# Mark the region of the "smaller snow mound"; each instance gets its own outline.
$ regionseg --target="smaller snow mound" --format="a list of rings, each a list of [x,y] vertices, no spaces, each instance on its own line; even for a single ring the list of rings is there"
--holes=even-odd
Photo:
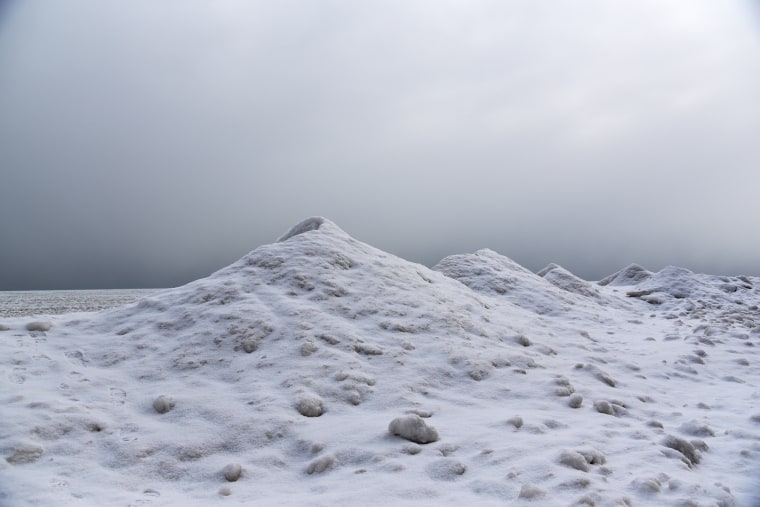
[[[464,284],[477,293],[503,298],[522,308],[541,314],[551,313],[571,308],[574,302],[571,296],[555,287],[539,276],[510,259],[491,250],[484,249],[471,254],[462,254],[449,256],[441,260],[433,269]]]
[[[745,320],[747,310],[757,301],[757,293],[748,277],[728,277],[694,273],[688,269],[668,266],[637,284],[625,293],[628,297],[639,299],[649,304],[661,306],[663,310],[670,311],[678,310],[690,312],[694,315],[702,315],[705,309],[721,310],[723,319],[729,319],[739,324],[754,328],[751,322]]]
[[[460,254],[448,256],[440,261],[433,269],[461,282],[477,292],[498,295],[508,294],[517,289],[538,281],[538,277],[534,274],[511,259],[489,249],[483,249],[471,254]]]
[[[333,223],[322,217],[314,216],[306,219],[290,228],[285,234],[278,238],[277,242],[282,242],[300,234],[307,232],[319,230],[325,223]]]
[[[598,284],[604,286],[611,285],[615,286],[626,285],[634,285],[651,277],[654,274],[643,267],[634,263],[607,277],[598,282]]]
[[[578,277],[562,267],[552,263],[536,274],[543,278],[557,287],[568,292],[587,297],[599,298],[601,293],[590,283]]]
[[[689,297],[693,294],[706,295],[706,293],[711,292],[709,286],[694,273],[687,269],[674,266],[669,266],[659,271],[652,279],[654,292],[662,292],[668,294],[674,298],[681,299]]]
[[[561,268],[558,264],[552,263],[550,263],[544,268],[535,273],[537,274],[537,275],[543,278],[551,271],[556,269]]]

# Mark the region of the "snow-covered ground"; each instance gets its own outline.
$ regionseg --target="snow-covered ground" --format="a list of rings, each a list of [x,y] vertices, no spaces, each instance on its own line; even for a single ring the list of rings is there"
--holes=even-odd
[[[298,225],[274,244],[262,246],[230,266],[186,286],[154,293],[135,303],[95,313],[0,319],[0,505],[407,505],[670,505],[677,506],[754,505],[760,467],[760,405],[758,355],[760,344],[760,278],[707,276],[672,267],[654,274],[634,264],[597,283],[584,281],[555,264],[535,274],[491,250],[448,257],[431,270],[356,241],[328,220],[313,218]]]

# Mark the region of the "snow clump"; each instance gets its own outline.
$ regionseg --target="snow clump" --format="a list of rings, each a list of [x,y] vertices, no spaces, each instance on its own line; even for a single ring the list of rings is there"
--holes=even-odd
[[[546,491],[533,484],[527,483],[522,486],[518,496],[518,498],[529,500],[534,500],[546,496]]]
[[[296,408],[300,414],[306,417],[318,417],[322,415],[324,411],[323,405],[323,401],[321,399],[313,397],[306,397],[299,400]]]
[[[237,463],[230,463],[224,467],[223,471],[223,475],[225,479],[229,482],[234,482],[238,480],[241,476],[242,472],[242,466]]]
[[[699,463],[701,459],[699,452],[696,449],[693,444],[681,438],[669,434],[662,442],[664,446],[675,450],[683,455],[690,465],[694,465]]]
[[[559,459],[559,463],[565,466],[584,472],[588,472],[588,462],[585,456],[578,452],[565,450],[560,454]]]
[[[27,331],[34,332],[44,332],[49,331],[52,327],[52,323],[47,321],[34,321],[27,323],[25,327]]]
[[[335,464],[335,457],[331,455],[327,455],[320,458],[310,463],[306,471],[309,475],[317,473],[318,474],[323,472]]]
[[[435,461],[431,463],[426,467],[426,471],[429,477],[436,480],[447,481],[454,481],[465,473],[467,469],[466,465],[458,461],[444,458]]]
[[[576,393],[571,395],[568,401],[568,406],[571,408],[578,408],[582,407],[583,399],[582,395]]]
[[[428,426],[422,418],[415,414],[409,414],[407,415],[398,417],[391,421],[389,425],[388,430],[391,434],[396,435],[413,442],[420,444],[424,444],[437,441],[439,437],[437,430],[433,426]]]
[[[600,413],[608,415],[614,415],[614,409],[611,403],[606,400],[597,400],[594,404],[594,408]]]
[[[160,395],[153,401],[152,405],[154,409],[157,413],[162,414],[166,413],[173,409],[175,405],[175,401],[172,397],[164,395]]]
[[[517,429],[521,428],[523,425],[523,421],[522,417],[518,416],[515,416],[507,420],[507,424],[508,423],[512,425]]]

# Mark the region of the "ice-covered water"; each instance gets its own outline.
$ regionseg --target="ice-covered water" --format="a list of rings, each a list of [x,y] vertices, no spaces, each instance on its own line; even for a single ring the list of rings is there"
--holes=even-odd
[[[155,292],[160,289],[110,289],[106,290],[64,290],[42,291],[0,291],[0,317],[10,317],[96,311],[130,303]]]

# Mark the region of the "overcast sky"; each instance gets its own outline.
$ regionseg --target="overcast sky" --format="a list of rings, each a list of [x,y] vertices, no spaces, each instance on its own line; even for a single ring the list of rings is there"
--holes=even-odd
[[[355,237],[413,261],[432,265],[445,256],[490,247],[535,271],[553,261],[587,279],[599,279],[634,261],[655,270],[671,263],[710,273],[760,275],[760,8],[750,0],[591,0],[397,1],[243,0],[9,1],[0,7],[0,290],[176,286],[206,275],[280,235],[305,216],[325,215]]]

